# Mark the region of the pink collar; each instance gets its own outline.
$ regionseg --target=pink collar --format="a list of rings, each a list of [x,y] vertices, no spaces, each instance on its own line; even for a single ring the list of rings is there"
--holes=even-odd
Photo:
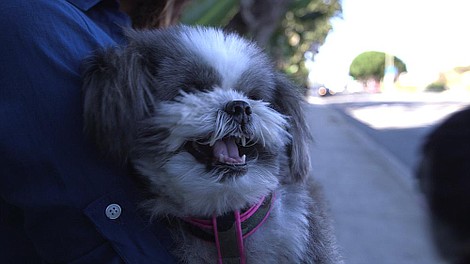
[[[260,201],[242,213],[238,210],[218,217],[214,215],[211,219],[185,218],[184,221],[189,224],[189,229],[192,234],[204,240],[215,242],[218,255],[218,264],[222,264],[224,259],[234,261],[238,260],[238,263],[245,264],[246,260],[244,249],[244,239],[256,232],[267,219],[270,213],[275,196],[274,192],[272,194],[266,197],[262,197]]]

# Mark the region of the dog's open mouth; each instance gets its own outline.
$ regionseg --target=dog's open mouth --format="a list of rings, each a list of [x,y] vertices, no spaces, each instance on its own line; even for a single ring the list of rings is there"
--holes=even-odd
[[[234,137],[228,137],[230,138],[225,138],[221,140],[216,141],[213,147],[213,156],[216,161],[222,164],[233,165],[246,165],[246,154],[240,155],[239,147]],[[242,143],[242,146],[246,144]]]
[[[213,167],[224,169],[225,173],[240,175],[246,173],[247,155],[251,150],[253,144],[248,144],[249,140],[245,137],[240,137],[228,136],[218,140],[212,145],[208,143],[200,143],[197,141],[188,141],[185,145],[186,150],[199,162],[207,165]]]

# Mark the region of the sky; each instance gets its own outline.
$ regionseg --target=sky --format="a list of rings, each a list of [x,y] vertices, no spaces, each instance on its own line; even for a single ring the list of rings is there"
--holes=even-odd
[[[340,85],[347,80],[350,64],[355,57],[363,52],[372,50],[386,52],[394,55],[401,59],[407,66],[409,75],[419,80],[432,81],[436,79],[439,72],[452,69],[457,66],[470,66],[470,1],[465,0],[348,0],[342,0],[343,11],[342,18],[336,18],[332,19],[333,29],[315,57],[312,72],[315,81],[323,84]]]

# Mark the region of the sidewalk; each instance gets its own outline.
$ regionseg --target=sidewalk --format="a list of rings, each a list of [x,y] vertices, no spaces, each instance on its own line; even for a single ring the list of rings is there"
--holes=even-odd
[[[442,263],[435,252],[433,247],[431,235],[428,228],[428,220],[425,206],[420,197],[413,180],[411,172],[402,166],[353,126],[349,125],[342,115],[326,105],[308,105],[306,114],[314,139],[311,149],[313,174],[321,182],[330,205],[338,239],[338,243],[342,249],[345,262],[349,264],[433,264]]]

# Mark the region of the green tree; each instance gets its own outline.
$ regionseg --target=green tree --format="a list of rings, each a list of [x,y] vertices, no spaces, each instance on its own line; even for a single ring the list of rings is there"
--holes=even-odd
[[[324,44],[326,38],[332,27],[330,20],[334,17],[341,15],[341,0],[296,0],[291,2],[289,9],[282,20],[281,25],[273,35],[270,44],[267,49],[275,58],[279,68],[296,79],[298,83],[305,84],[308,72],[304,64],[304,55],[306,51],[311,51],[316,54],[320,46]]]
[[[383,52],[372,51],[368,51],[360,54],[353,60],[350,66],[349,73],[352,77],[360,81],[366,81],[372,79],[379,82],[383,79],[385,70],[385,58],[386,54]],[[406,66],[403,61],[396,57],[394,57],[394,66],[396,70],[397,75],[403,72],[406,72]]]

